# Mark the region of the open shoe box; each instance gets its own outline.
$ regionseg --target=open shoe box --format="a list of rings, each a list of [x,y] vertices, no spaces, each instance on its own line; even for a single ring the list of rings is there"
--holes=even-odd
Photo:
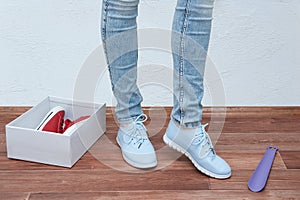
[[[26,112],[8,124],[6,126],[7,157],[11,158],[48,164],[66,167],[72,167],[83,155],[100,137],[106,130],[106,108],[105,104],[96,104],[63,99],[64,98],[48,97],[43,101]],[[69,135],[65,135],[56,133],[35,130],[36,128],[47,113],[55,106],[61,106],[66,110],[65,117],[74,120],[81,116],[90,115],[90,117],[80,126]]]

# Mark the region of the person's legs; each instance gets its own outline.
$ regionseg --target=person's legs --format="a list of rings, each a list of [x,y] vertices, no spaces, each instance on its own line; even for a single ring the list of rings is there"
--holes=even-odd
[[[211,29],[212,12],[214,0],[178,0],[174,16],[172,38],[172,47],[174,70],[174,105],[170,122],[163,138],[164,142],[176,150],[185,154],[192,162],[198,170],[212,177],[223,179],[231,176],[231,170],[229,165],[222,158],[217,155],[213,148],[211,140],[205,130],[206,125],[201,125],[202,113],[202,107],[201,102],[203,95],[203,82],[204,70]]]
[[[137,78],[137,62],[138,56],[137,33],[137,26],[136,19],[138,12],[138,8],[139,0],[103,0],[101,27],[102,39],[103,43],[111,79],[112,89],[117,101],[117,105],[115,110],[118,121],[121,125],[118,132],[116,140],[121,149],[124,160],[129,164],[138,168],[149,168],[157,166],[157,161],[154,149],[148,137],[146,129],[143,123],[147,118],[147,116],[143,114],[141,107],[142,97],[136,84]]]
[[[203,80],[206,57],[210,36],[213,6],[214,0],[178,0],[173,20],[172,35],[172,47],[174,71],[174,105],[172,113],[172,118],[183,127],[198,127],[202,118],[202,107],[201,102],[203,95]]]
[[[138,14],[138,8],[139,0],[103,0],[102,9],[101,31],[104,48],[108,65],[113,93],[117,101],[117,105],[115,111],[119,123],[127,123],[131,121],[142,113],[141,105],[142,97],[136,84],[137,76],[138,45],[137,42],[137,27],[136,18]]]

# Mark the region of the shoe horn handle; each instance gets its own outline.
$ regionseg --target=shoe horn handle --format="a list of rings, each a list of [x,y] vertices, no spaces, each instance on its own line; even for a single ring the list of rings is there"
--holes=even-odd
[[[253,173],[248,182],[248,186],[251,191],[256,192],[260,192],[265,186],[274,160],[278,147],[274,146],[268,146],[266,151],[264,155],[256,169]]]

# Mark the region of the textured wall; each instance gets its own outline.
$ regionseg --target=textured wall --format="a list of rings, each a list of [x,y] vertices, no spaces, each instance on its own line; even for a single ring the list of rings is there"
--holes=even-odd
[[[205,105],[216,105],[214,98],[219,99],[218,94],[214,93],[214,77],[219,83],[221,78],[225,93],[225,105],[300,105],[300,4],[300,0],[239,0],[216,0],[208,67],[215,69],[220,77],[216,76],[210,77],[211,80],[206,82]],[[72,97],[75,83],[84,63],[91,53],[100,45],[100,16],[101,0],[91,0],[1,0],[0,5],[0,105],[33,105],[48,95],[67,97]],[[171,57],[167,49],[141,49],[139,63],[139,84],[144,97],[144,105],[172,105],[171,85],[172,79],[170,75]],[[167,34],[171,28],[172,17],[175,5],[175,0],[141,0],[138,23],[140,29],[149,28],[155,28],[160,29]],[[107,72],[98,79],[97,89],[94,94],[96,101],[113,103]],[[150,40],[162,42],[168,44],[168,39],[165,35],[161,37],[150,33],[140,35],[141,42]]]

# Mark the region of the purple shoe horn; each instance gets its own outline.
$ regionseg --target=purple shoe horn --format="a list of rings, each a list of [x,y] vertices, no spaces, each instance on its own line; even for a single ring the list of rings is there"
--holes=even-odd
[[[268,146],[266,151],[263,157],[258,165],[256,169],[253,173],[248,182],[248,186],[251,191],[256,192],[260,192],[265,186],[274,160],[278,147],[274,146]]]

